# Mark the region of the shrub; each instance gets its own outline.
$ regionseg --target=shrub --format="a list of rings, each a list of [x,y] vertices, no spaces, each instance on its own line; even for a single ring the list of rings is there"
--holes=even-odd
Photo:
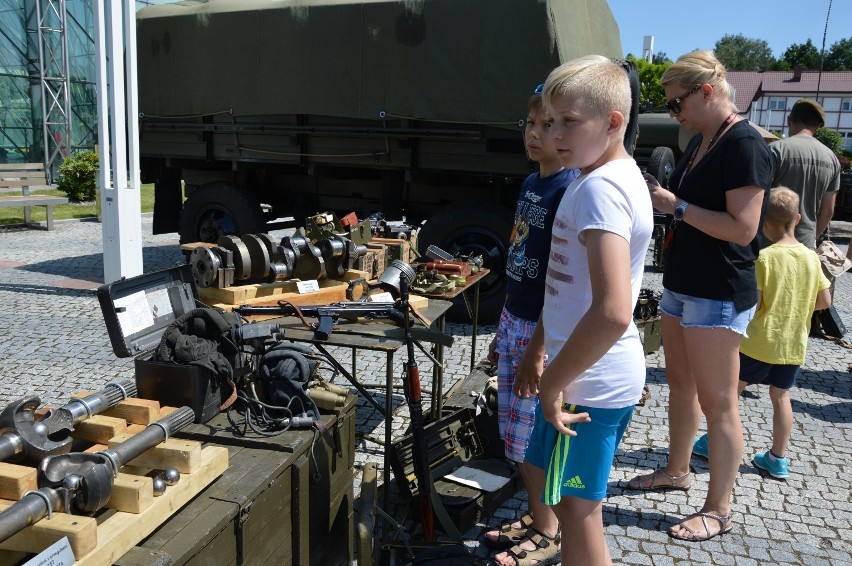
[[[66,158],[60,164],[57,188],[66,194],[71,202],[89,202],[96,200],[96,180],[98,169],[98,155],[94,151],[88,150]]]
[[[815,132],[814,137],[835,153],[839,153],[843,146],[843,139],[841,134],[836,130],[828,128],[820,128]]]

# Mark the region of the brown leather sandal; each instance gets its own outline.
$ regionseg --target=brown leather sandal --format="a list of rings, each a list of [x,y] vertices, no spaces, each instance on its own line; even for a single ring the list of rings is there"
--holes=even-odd
[[[519,543],[526,535],[529,528],[534,523],[531,514],[527,513],[518,520],[502,524],[499,529],[487,532],[484,541],[488,547],[496,549],[505,549],[513,546]],[[497,539],[488,538],[488,533],[497,533]],[[522,526],[514,528],[513,524],[519,521]]]
[[[557,564],[561,563],[561,556],[559,547],[560,537],[559,533],[553,537],[549,537],[543,534],[534,528],[530,527],[525,538],[533,542],[537,547],[533,550],[526,550],[521,547],[523,540],[509,549],[505,551],[515,562],[515,566],[545,566]]]
[[[691,486],[690,478],[691,472],[688,472],[680,476],[671,476],[667,474],[661,469],[657,469],[649,474],[639,475],[630,480],[627,485],[627,489],[646,491],[657,490],[661,491],[666,490],[673,490],[688,491]],[[687,480],[686,485],[682,485],[683,480]]]

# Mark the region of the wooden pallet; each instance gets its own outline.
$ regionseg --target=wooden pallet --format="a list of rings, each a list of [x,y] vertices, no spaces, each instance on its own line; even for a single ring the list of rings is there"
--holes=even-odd
[[[67,536],[78,565],[94,565],[111,564],[152,532],[223,473],[228,468],[228,449],[220,446],[202,446],[201,442],[179,439],[169,439],[144,453],[123,467],[115,480],[111,496],[105,508],[94,517],[56,513],[35,523],[0,544],[0,566],[17,564],[29,554],[37,554],[62,538]],[[131,398],[104,414],[94,416],[77,425],[74,434],[75,439],[93,444],[86,451],[101,450],[127,439],[175,409],[162,407],[155,401]],[[36,468],[0,462],[0,510],[9,507],[29,490],[38,488]],[[146,474],[152,470],[160,470],[169,467],[177,468],[181,473],[180,482],[167,488],[163,495],[154,498],[152,478]]]

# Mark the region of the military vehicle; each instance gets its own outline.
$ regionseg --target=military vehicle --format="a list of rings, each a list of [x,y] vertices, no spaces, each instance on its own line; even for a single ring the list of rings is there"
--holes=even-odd
[[[214,241],[222,234],[258,233],[283,225],[272,221],[291,217],[297,225],[318,211],[356,212],[361,219],[375,212],[420,225],[419,248],[434,244],[452,253],[481,254],[492,273],[481,284],[480,321],[496,321],[504,300],[504,257],[520,183],[533,169],[526,157],[522,137],[529,96],[555,66],[574,57],[593,53],[622,57],[618,27],[605,0],[186,0],[142,9],[137,15],[140,139],[143,182],[156,182],[154,233],[179,232],[181,242]],[[637,149],[637,159],[648,160],[650,152]]]

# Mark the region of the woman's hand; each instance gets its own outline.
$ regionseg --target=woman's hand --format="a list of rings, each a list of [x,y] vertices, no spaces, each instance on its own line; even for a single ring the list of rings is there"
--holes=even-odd
[[[495,335],[490,343],[488,347],[487,361],[493,365],[497,365],[499,357],[499,355],[496,351],[497,343],[497,335]]]
[[[572,413],[563,408],[563,395],[562,390],[548,385],[553,380],[549,380],[545,377],[542,381],[542,385],[539,394],[543,414],[546,420],[557,429],[560,433],[572,436],[576,436],[576,432],[568,428],[568,425],[576,423],[582,423],[591,421],[589,414],[585,412],[581,413]]]
[[[531,397],[537,394],[539,382],[541,376],[544,368],[544,357],[531,353],[529,346],[523,356],[515,372],[514,391],[519,397]]]
[[[661,212],[668,214],[673,214],[678,201],[677,197],[671,192],[663,188],[654,176],[645,172],[644,177],[649,190],[652,202],[654,208]]]

